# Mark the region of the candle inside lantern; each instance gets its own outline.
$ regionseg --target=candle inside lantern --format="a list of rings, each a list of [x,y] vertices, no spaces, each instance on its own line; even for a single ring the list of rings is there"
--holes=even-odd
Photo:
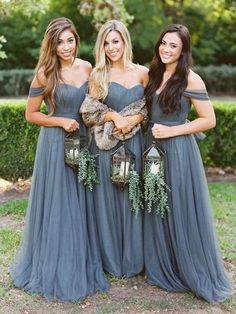
[[[69,154],[69,155],[72,160],[73,156],[73,149],[70,149]]]
[[[122,161],[120,165],[120,176],[127,176],[128,174],[130,163],[128,162]]]
[[[160,164],[158,164],[152,163],[150,168],[150,172],[153,174],[158,174],[160,170]]]
[[[77,156],[78,158],[79,153],[78,149],[75,149],[74,154],[75,159]]]

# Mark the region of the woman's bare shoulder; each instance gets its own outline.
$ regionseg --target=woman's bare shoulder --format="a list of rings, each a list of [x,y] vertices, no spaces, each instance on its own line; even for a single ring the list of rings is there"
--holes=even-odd
[[[190,70],[188,77],[188,83],[187,90],[199,90],[206,89],[205,84],[201,77],[197,73],[192,70]]]
[[[136,65],[138,74],[139,74],[141,83],[145,86],[147,85],[148,79],[148,75],[149,69],[145,66],[141,65],[137,64],[139,65]]]
[[[31,86],[32,87],[37,87],[46,86],[47,84],[47,79],[45,75],[44,68],[40,68],[36,73],[32,81]]]
[[[147,75],[149,71],[149,69],[145,66],[138,64],[135,66],[137,67],[137,71],[145,75]]]
[[[92,67],[91,63],[85,60],[77,58],[76,61],[78,65],[82,67],[82,68],[90,73],[92,71]]]

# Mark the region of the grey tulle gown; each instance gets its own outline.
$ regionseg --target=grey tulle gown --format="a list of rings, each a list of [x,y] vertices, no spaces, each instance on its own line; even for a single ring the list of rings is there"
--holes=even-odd
[[[211,303],[218,302],[230,297],[232,293],[232,287],[229,277],[224,268],[215,233],[212,215],[212,211],[205,174],[198,146],[193,135],[187,135],[157,140],[158,146],[165,151],[165,171],[166,183],[170,186],[169,200],[170,212],[163,218],[153,212],[145,213],[144,232],[144,250],[147,279],[149,283],[171,291],[179,292],[186,291],[192,291],[197,297],[201,297]],[[158,102],[158,96],[154,95],[150,116],[150,124],[148,132],[148,146],[153,142],[151,128],[155,122],[170,126],[184,124],[186,120],[190,105],[187,97],[204,100],[208,99],[207,91],[186,91],[181,102],[181,111],[166,117],[162,115]]]
[[[87,198],[84,186],[78,182],[76,173],[64,163],[64,138],[66,133],[62,127],[41,127],[37,148],[30,195],[28,205],[25,230],[22,239],[11,268],[11,274],[15,285],[31,293],[36,293],[44,296],[49,300],[79,300],[100,290],[105,291],[108,287],[103,271],[97,244],[97,237],[94,220],[92,200]],[[56,100],[57,108],[54,116],[73,118],[80,122],[80,135],[86,135],[86,130],[78,113],[87,89],[87,82],[79,88],[66,84],[58,84],[56,91]],[[30,93],[31,97],[42,94],[43,88],[31,88]],[[88,201],[90,206],[86,205]]]
[[[131,208],[127,186],[123,191],[116,185],[112,184],[110,177],[111,155],[121,143],[118,143],[117,146],[110,150],[99,150],[93,137],[91,145],[91,150],[94,154],[98,154],[99,176],[100,183],[96,185],[92,193],[94,198],[96,222],[98,231],[98,236],[103,265],[105,271],[115,276],[120,277],[124,276],[129,277],[133,276],[139,273],[143,270],[143,232],[142,215],[141,211],[137,216],[129,209]],[[105,100],[106,105],[118,112],[131,103],[144,97],[144,88],[141,83],[129,89],[115,82],[110,82],[108,95]],[[126,147],[132,151],[136,157],[135,167],[137,172],[141,173],[141,159],[143,147],[143,134],[141,129],[134,137],[126,141]]]

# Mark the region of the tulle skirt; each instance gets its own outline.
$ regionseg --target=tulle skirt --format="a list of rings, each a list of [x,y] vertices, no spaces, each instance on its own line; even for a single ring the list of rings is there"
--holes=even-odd
[[[98,247],[97,234],[94,221],[93,200],[88,198],[83,184],[79,183],[75,172],[64,163],[64,141],[65,133],[63,129],[42,127],[40,133],[37,149],[30,195],[27,212],[25,228],[21,242],[11,267],[11,273],[15,286],[23,289],[31,293],[36,293],[44,296],[49,300],[80,300],[99,291],[107,291],[108,285],[104,276]]]
[[[155,207],[151,213],[145,212],[144,231],[144,245],[145,265],[148,282],[170,291],[192,291],[196,296],[201,297],[212,303],[221,301],[232,296],[232,287],[230,279],[225,270],[216,237],[207,183],[199,150],[194,137],[190,135],[166,139],[157,141],[158,145],[165,151],[165,172],[166,182],[170,188],[169,198],[170,212],[163,218],[155,214]],[[149,139],[153,138],[149,133]]]

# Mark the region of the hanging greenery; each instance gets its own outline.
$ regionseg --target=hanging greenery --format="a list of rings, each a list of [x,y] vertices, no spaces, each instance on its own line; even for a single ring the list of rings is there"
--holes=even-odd
[[[87,148],[83,148],[85,149],[82,149],[79,156],[79,160],[78,177],[79,181],[84,183],[84,185],[88,187],[90,191],[92,191],[94,184],[99,183],[97,172],[96,159],[96,155],[91,154]]]
[[[139,174],[135,170],[133,165],[130,172],[129,183],[129,198],[131,202],[131,210],[137,215],[140,210],[143,209],[143,204],[141,187],[140,178]]]
[[[168,192],[166,191],[170,191],[170,189],[164,180],[164,171],[163,162],[159,164],[158,165],[158,172],[154,173],[153,173],[151,169],[152,165],[149,163],[145,163],[144,170],[144,197],[148,212],[151,212],[155,205],[156,211],[156,213],[161,215],[162,218],[166,214],[164,213],[169,212],[168,197]]]

